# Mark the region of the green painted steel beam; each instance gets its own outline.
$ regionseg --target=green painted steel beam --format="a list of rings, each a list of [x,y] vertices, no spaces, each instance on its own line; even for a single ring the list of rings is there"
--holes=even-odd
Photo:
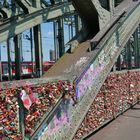
[[[11,60],[10,47],[10,42],[8,38],[7,43],[7,49],[8,63],[8,70],[9,76],[9,80],[12,80],[12,65]]]
[[[29,6],[31,10],[32,9],[31,5],[27,5],[29,4],[24,0],[25,1],[21,0],[15,0],[15,2],[20,6],[18,7],[22,7],[20,8],[24,10],[22,11],[26,14],[30,13],[29,12]]]
[[[71,15],[75,13],[75,10],[71,3],[64,3],[61,5],[57,5],[59,6],[44,9],[37,11],[31,14],[27,15],[20,19],[9,22],[11,21],[9,21],[0,25],[0,42],[7,40],[7,39],[12,37],[32,27],[40,24],[44,22],[60,18],[61,17],[65,17]]]
[[[15,78],[16,80],[20,80],[21,76],[21,68],[20,70],[21,66],[20,59],[21,54],[20,53],[20,49],[22,44],[21,43],[21,34],[18,35],[17,34],[14,38],[14,42],[15,52],[15,70],[16,70],[15,74]]]
[[[120,72],[121,68],[121,56],[119,56],[116,63],[117,70],[119,70]]]
[[[59,50],[59,58],[63,56],[62,55],[65,53],[64,42],[64,28],[63,19],[59,19],[58,22],[58,36]]]
[[[41,33],[41,29],[40,25],[38,25],[33,28],[34,33],[33,31],[34,35],[34,39],[35,49],[35,57],[36,71],[37,77],[41,77],[42,76],[43,68],[43,61],[42,46]]]
[[[130,40],[128,40],[126,48],[127,52],[127,67],[128,69],[132,69],[132,57],[131,46],[132,48]]]
[[[134,53],[135,57],[134,55],[135,59],[135,64],[137,68],[139,68],[139,64],[140,60],[139,55],[139,49],[138,45],[139,41],[138,34],[138,28],[137,28],[133,36],[134,36]]]

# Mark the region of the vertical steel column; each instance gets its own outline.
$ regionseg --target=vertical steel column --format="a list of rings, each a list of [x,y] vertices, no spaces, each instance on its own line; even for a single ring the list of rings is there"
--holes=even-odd
[[[14,38],[14,42],[15,52],[15,72],[16,70],[15,74],[15,78],[16,80],[20,80],[21,76],[21,70],[20,57],[20,48],[21,42],[20,44],[21,40],[21,36],[20,35],[16,35]]]
[[[80,17],[78,15],[78,30],[80,31],[82,27],[82,22]]]
[[[75,34],[78,34],[79,30],[79,28],[80,24],[78,19],[78,15],[76,15],[74,16],[75,22]]]
[[[40,8],[41,6],[41,0],[36,0],[35,2],[34,0],[35,6],[36,8]]]
[[[55,61],[59,60],[58,59],[58,35],[57,26],[57,22],[55,21],[53,22],[54,36],[54,41],[55,55]]]
[[[75,22],[75,34],[76,34],[80,31],[82,27],[81,26],[81,20],[79,16],[77,15],[74,16]]]
[[[109,2],[109,6],[111,17],[113,17],[114,13],[115,1],[114,0],[110,0]]]
[[[140,25],[139,23],[138,30],[138,68],[140,68]]]
[[[64,42],[64,30],[63,23],[63,19],[59,19],[58,22],[58,36],[59,50],[59,58],[65,53]]]
[[[119,70],[120,72],[121,68],[121,56],[119,54],[119,56],[116,63],[117,70]]]
[[[32,68],[32,75],[34,75],[34,66],[33,53],[33,42],[32,38],[33,40],[32,35],[32,28],[30,28],[30,39],[31,51],[31,56]]]
[[[7,43],[7,49],[8,63],[8,70],[9,76],[9,80],[12,80],[12,65],[11,61],[10,48],[10,42],[8,38]]]
[[[116,70],[116,63],[115,63],[112,69],[114,73]]]
[[[15,0],[11,0],[11,4],[12,4],[11,10],[14,12],[16,12],[16,7]]]
[[[22,64],[23,60],[24,62],[23,53],[22,40],[22,33],[19,34],[19,38],[20,50],[20,56],[21,68],[22,66],[23,62]]]
[[[0,81],[2,81],[2,69],[1,56],[1,45],[0,47]]]
[[[126,47],[127,55],[127,68],[130,69],[132,68],[132,64],[131,66],[132,62],[132,58],[131,60],[132,56],[131,49],[131,45],[130,38],[127,43],[127,49]]]
[[[37,77],[38,77],[42,76],[43,72],[43,61],[42,46],[41,32],[41,28],[40,25],[36,25],[38,26],[33,27],[34,34],[34,38],[35,50],[35,56],[36,70]]]
[[[25,136],[25,111],[22,100],[21,99],[20,95],[21,94],[17,93],[17,96],[19,108],[18,112],[19,110],[19,129],[23,136],[24,138]]]
[[[3,5],[4,7],[8,7],[8,0],[4,0]]]
[[[123,68],[127,68],[127,42],[124,48],[124,52],[123,63]]]
[[[71,38],[73,38],[73,24],[72,15],[71,17],[71,21],[70,19],[71,25]]]
[[[68,29],[69,37],[69,41],[71,39],[71,35],[70,28],[70,24],[68,24]]]
[[[134,36],[134,48],[135,62],[136,68],[140,67],[139,66],[139,60],[140,62],[139,58],[140,60],[139,56],[140,58],[139,54],[139,51],[138,40],[139,42],[138,37],[138,27],[134,33],[133,38]]]

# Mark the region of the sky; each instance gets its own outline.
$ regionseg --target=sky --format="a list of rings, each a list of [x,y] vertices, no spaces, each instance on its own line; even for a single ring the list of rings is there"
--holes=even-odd
[[[49,53],[50,49],[53,50],[54,50],[54,40],[53,23],[51,22],[46,22],[48,23],[43,23],[41,24],[42,38],[43,57],[43,61],[49,61],[50,59]],[[30,41],[26,39],[25,40],[25,36],[28,35],[30,38],[30,31],[28,30],[22,33],[22,43],[23,57],[24,61],[29,61],[31,60],[31,56]],[[6,42],[1,42],[0,45],[1,57],[1,61],[7,61],[7,51]],[[69,40],[69,36],[68,27],[67,25],[64,25],[64,38],[65,36],[64,40],[66,44]],[[10,39],[10,43],[11,57],[12,61],[14,61],[14,48],[13,39],[14,38]],[[34,51],[34,48],[33,49]]]

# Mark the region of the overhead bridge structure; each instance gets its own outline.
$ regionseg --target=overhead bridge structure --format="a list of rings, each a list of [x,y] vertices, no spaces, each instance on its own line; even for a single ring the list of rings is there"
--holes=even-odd
[[[44,115],[42,119],[32,133],[31,136],[26,136],[24,129],[24,125],[20,128],[26,139],[35,140],[42,140],[46,139],[55,140],[72,140],[85,117],[93,102],[97,96],[101,87],[115,64],[122,51],[126,45],[129,46],[131,45],[131,38],[133,37],[135,56],[136,67],[139,68],[140,66],[140,48],[138,38],[138,29],[140,22],[140,1],[124,0],[119,5],[115,7],[110,7],[112,6],[111,2],[106,4],[111,8],[103,8],[104,6],[102,2],[97,0],[73,0],[70,2],[66,2],[31,12],[29,11],[27,6],[23,5],[28,9],[23,8],[23,12],[25,10],[25,15],[20,15],[22,16],[15,15],[15,18],[11,17],[0,24],[0,41],[3,41],[20,33],[45,21],[51,20],[70,15],[71,14],[78,14],[82,21],[82,27],[80,31],[68,42],[69,48],[63,55],[44,75],[45,82],[48,82],[65,80],[70,82],[70,84],[74,84],[75,88],[75,96],[77,104],[74,107],[72,99],[67,99],[61,96],[58,101],[52,109],[48,113]],[[40,60],[38,61],[37,66],[39,69],[41,63]],[[17,4],[21,6],[21,2],[17,0]],[[131,68],[129,61],[128,62],[128,68]],[[34,84],[34,79],[29,81]],[[36,58],[41,59],[41,56]],[[40,84],[39,81],[35,84]],[[129,53],[130,49],[126,52]]]
[[[28,29],[44,22],[59,18],[60,17],[66,17],[75,13],[75,10],[71,3],[65,3],[57,5],[54,7],[51,6],[43,8],[34,10],[35,11],[29,14],[23,15],[25,14],[21,14],[9,17],[9,18],[4,20],[4,22],[0,24],[0,33],[1,31],[0,38],[0,42],[1,42],[18,34]]]

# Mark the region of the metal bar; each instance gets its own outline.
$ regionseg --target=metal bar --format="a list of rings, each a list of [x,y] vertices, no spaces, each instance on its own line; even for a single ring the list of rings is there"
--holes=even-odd
[[[25,4],[26,2],[25,0],[23,4],[23,0],[15,0],[15,4],[16,2],[22,9],[25,14],[28,14],[29,12],[29,8],[28,10],[29,6],[27,7],[26,8],[27,4]]]
[[[59,19],[58,22],[58,36],[59,50],[59,58],[63,56],[61,55],[63,55],[65,51],[64,44],[64,32],[63,19]]]
[[[24,109],[23,103],[21,99],[20,95],[18,92],[17,96],[19,108],[19,127],[21,134],[22,132],[23,137],[25,137],[25,121],[24,123],[25,117],[25,107]]]
[[[69,41],[71,38],[70,28],[70,24],[68,24],[68,29],[69,37]]]
[[[30,28],[30,39],[31,51],[31,56],[32,68],[32,75],[34,75],[34,66],[33,53],[33,41],[32,32],[32,28]]]
[[[0,47],[0,83],[2,80],[2,69],[1,56],[1,45]]]
[[[12,65],[11,61],[10,48],[10,42],[8,38],[7,43],[7,48],[8,62],[8,69],[9,77],[8,75],[9,80],[12,80]]]
[[[42,46],[41,32],[41,28],[40,25],[36,25],[38,26],[33,27],[34,33],[34,37],[35,51],[35,56],[36,70],[36,75],[37,77],[41,77],[43,73],[43,61]]]
[[[138,45],[139,41],[138,36],[138,27],[134,33],[134,52],[135,58],[134,56],[135,60],[134,58],[136,67],[137,69],[139,66],[139,60],[140,62],[139,54],[139,50]]]
[[[140,58],[140,25],[139,23],[138,30],[138,57]],[[139,58],[138,61],[138,68],[140,68],[140,60]]]
[[[115,0],[110,0],[109,3],[109,8],[111,16],[112,18],[114,16],[114,12],[115,4]]]
[[[130,38],[129,41],[127,43],[127,48],[126,46],[127,54],[127,67],[128,69],[132,69],[132,58],[131,45]]]
[[[20,57],[20,46],[21,36],[20,35],[16,35],[14,38],[14,42],[15,52],[15,78],[16,80],[20,80],[21,76],[21,70]]]
[[[43,126],[48,123],[49,123],[49,121],[53,116],[54,113],[62,102],[63,98],[61,97],[63,96],[62,94],[58,101],[56,105],[54,106],[50,112],[48,112],[46,116],[45,115],[42,121],[34,132],[30,139],[30,140],[34,140],[37,135],[42,128],[42,126]]]
[[[72,24],[70,24],[71,30],[71,38],[73,38],[73,17],[71,15],[70,19],[70,23]]]
[[[121,68],[121,56],[119,56],[117,60],[116,66],[118,71],[119,70],[120,72]]]
[[[57,38],[58,40],[57,35],[57,22],[55,21],[53,22],[54,36],[54,42],[55,56],[55,60],[56,62],[59,58],[58,57],[58,42]]]
[[[80,24],[78,19],[78,15],[74,15],[75,23],[75,34],[78,34],[79,30],[79,28]]]

